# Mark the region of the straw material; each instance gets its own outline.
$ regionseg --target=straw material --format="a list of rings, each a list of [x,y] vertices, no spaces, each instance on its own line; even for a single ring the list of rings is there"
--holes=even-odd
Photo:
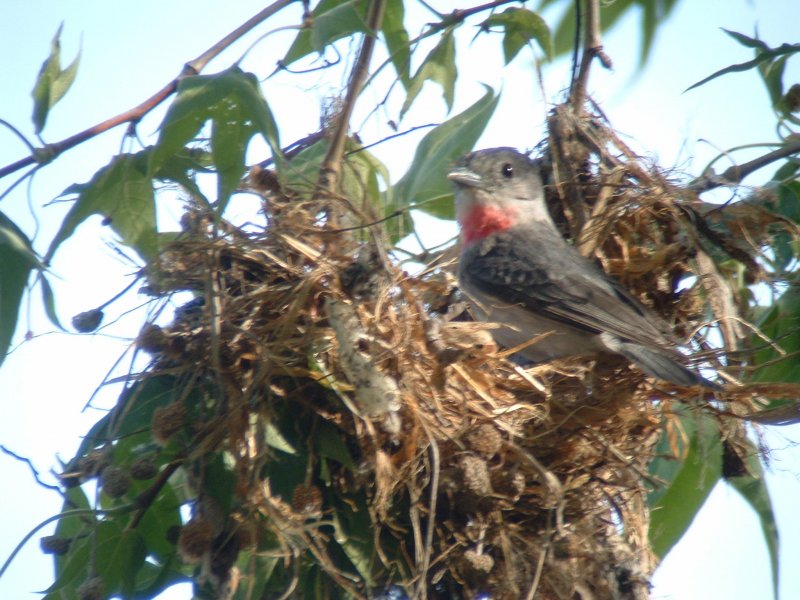
[[[327,231],[320,213],[331,201],[317,203],[278,187],[267,171],[251,173],[251,187],[264,197],[265,224],[255,234],[230,225],[220,228],[199,212],[187,212],[184,231],[148,274],[150,293],[160,296],[187,289],[205,300],[177,314],[171,327],[144,329],[138,343],[154,355],[153,372],[180,373],[206,390],[202,409],[173,410],[194,432],[191,459],[202,462],[209,453],[221,451],[235,466],[235,500],[228,515],[215,515],[214,498],[198,489],[200,512],[219,529],[236,525],[236,549],[268,548],[295,577],[285,585],[289,595],[301,578],[299,564],[310,561],[349,594],[362,598],[389,581],[410,592],[426,587],[449,597],[473,597],[482,591],[498,598],[645,598],[656,560],[649,550],[647,492],[660,484],[646,472],[663,432],[676,450],[684,433],[672,409],[680,403],[723,420],[754,412],[768,388],[751,395],[732,382],[713,405],[707,391],[652,381],[622,359],[609,356],[576,357],[536,366],[520,366],[493,345],[488,324],[472,323],[457,308],[451,261],[443,260],[414,277],[386,257],[379,225],[365,228],[366,237]],[[696,225],[708,209],[629,151],[599,117],[577,119],[565,106],[554,110],[544,162],[550,203],[564,234],[673,327],[676,336],[717,367],[722,353],[703,340],[712,325],[722,332],[727,349],[736,349],[745,333],[736,296],[712,254],[721,252]],[[252,576],[220,558],[209,572],[227,572],[233,588]],[[337,198],[340,213],[357,224],[365,218],[352,199]],[[727,240],[754,264],[758,249],[757,234],[750,246]],[[764,230],[750,212],[741,220],[743,229]],[[175,423],[159,424],[166,439]],[[357,572],[346,562],[337,547],[344,549]],[[676,290],[690,276],[688,288]]]

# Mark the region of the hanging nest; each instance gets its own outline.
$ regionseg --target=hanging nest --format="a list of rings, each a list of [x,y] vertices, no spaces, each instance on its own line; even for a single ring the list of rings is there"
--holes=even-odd
[[[320,214],[331,205],[278,188],[268,171],[253,172],[250,186],[264,197],[265,225],[255,232],[221,224],[199,211],[186,212],[183,232],[147,271],[147,292],[161,299],[187,291],[195,298],[178,308],[169,327],[145,326],[136,344],[154,357],[144,379],[162,385],[164,402],[149,409],[151,434],[171,460],[161,472],[162,484],[182,467],[185,499],[193,499],[193,518],[181,527],[177,542],[183,561],[199,564],[198,583],[220,598],[241,590],[269,590],[276,597],[293,597],[314,587],[324,597],[365,597],[426,589],[428,597],[469,598],[645,598],[656,560],[649,550],[647,494],[660,483],[646,473],[660,438],[677,454],[682,433],[674,410],[679,406],[716,415],[753,413],[753,395],[731,383],[712,405],[708,391],[682,388],[649,379],[622,359],[609,356],[575,357],[532,367],[519,366],[492,343],[488,325],[471,322],[460,309],[451,266],[444,260],[411,276],[386,256],[379,226],[369,225],[367,237],[326,230]],[[725,366],[705,334],[719,330],[728,350],[738,348],[745,334],[739,320],[739,302],[712,254],[731,251],[757,277],[758,238],[748,248],[721,233],[696,198],[671,184],[659,171],[633,155],[599,117],[578,117],[565,105],[554,109],[542,155],[551,209],[565,236],[665,319],[707,365]],[[365,217],[340,198],[335,209],[357,224]],[[755,211],[738,221],[744,227],[766,216]],[[138,408],[135,393],[116,416]],[[727,428],[728,436],[742,435],[739,425]]]

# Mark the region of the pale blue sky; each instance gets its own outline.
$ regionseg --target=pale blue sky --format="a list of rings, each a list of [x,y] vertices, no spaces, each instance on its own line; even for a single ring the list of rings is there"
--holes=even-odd
[[[628,135],[634,148],[694,174],[721,148],[774,139],[773,120],[763,87],[752,74],[734,75],[683,95],[683,89],[722,66],[751,56],[722,33],[719,26],[752,34],[756,24],[767,43],[797,42],[798,7],[795,0],[711,0],[704,2],[681,1],[676,15],[661,33],[645,73],[635,76],[638,36],[635,18],[604,42],[616,68],[611,72],[596,70],[590,87],[617,129]],[[78,0],[0,2],[0,70],[3,80],[0,116],[32,135],[30,91],[58,24],[64,20],[63,61],[71,60],[82,40],[83,56],[75,87],[52,113],[44,136],[52,142],[137,104],[176,75],[182,65],[264,6],[255,1],[215,2],[209,0],[125,3]],[[100,336],[87,337],[52,333],[34,298],[28,322],[23,308],[20,335],[29,327],[39,337],[17,349],[0,370],[0,442],[33,460],[48,481],[56,454],[68,460],[82,433],[99,417],[96,411],[79,412],[93,391],[111,369],[141,322],[141,313],[124,318]],[[770,597],[770,582],[766,551],[755,519],[733,491],[720,485],[692,529],[656,576],[655,598],[682,600],[749,600]],[[495,119],[478,146],[533,146],[541,137],[546,108],[524,57],[502,72],[488,44],[481,40],[462,52],[458,111],[484,93],[479,81],[503,88],[503,98]],[[53,266],[62,321],[107,300],[123,287],[134,268],[105,243],[111,236],[93,219],[64,245]],[[777,451],[769,480],[782,532],[783,599],[800,598],[800,574],[792,568],[800,559],[800,518],[796,514],[800,462],[788,439],[800,440],[796,430],[776,429],[768,438]],[[123,131],[117,129],[64,156],[36,177],[31,196],[40,220],[37,249],[44,250],[67,206],[41,207],[72,182],[85,181],[119,149]],[[61,508],[58,496],[35,485],[26,466],[0,454],[0,477],[8,490],[0,504],[0,561],[32,527]],[[267,95],[284,130],[283,139],[287,143],[317,129],[319,101],[341,85],[341,79],[309,81],[299,94],[290,78],[267,82]],[[0,582],[0,598],[36,598],[32,592],[48,585],[51,560],[38,552],[38,534]],[[243,66],[265,76],[293,34],[284,31],[266,39],[248,57]],[[419,138],[409,137],[375,149],[397,179],[404,172]],[[34,231],[23,186],[2,202],[0,208],[32,235]],[[433,94],[406,117],[408,126],[442,118],[440,100]],[[551,102],[568,79],[565,63],[545,68],[545,87]],[[0,130],[0,165],[21,157],[26,150],[11,134]],[[374,139],[388,116],[378,115],[368,119],[361,133]],[[159,123],[159,111],[139,125],[140,136],[151,136]],[[247,47],[245,43],[210,66],[211,71],[225,67]],[[98,403],[107,406],[114,402],[115,387],[100,391]],[[122,305],[134,307],[141,299],[131,294]],[[124,361],[113,373],[124,374],[129,364]],[[299,6],[287,12],[296,21]],[[796,82],[800,70],[792,65]]]

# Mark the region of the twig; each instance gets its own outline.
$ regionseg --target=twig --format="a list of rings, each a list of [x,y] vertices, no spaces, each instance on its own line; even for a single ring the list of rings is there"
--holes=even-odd
[[[368,74],[368,70],[377,37],[377,33],[382,23],[385,6],[385,0],[374,0],[370,3],[366,24],[369,31],[364,36],[360,50],[352,71],[343,105],[336,122],[336,126],[331,138],[330,144],[320,170],[318,182],[318,193],[332,194],[336,192],[341,170],[341,163],[344,153],[347,132],[356,101],[362,90]],[[335,226],[335,219],[331,219],[331,225]],[[329,218],[333,217],[328,210]]]
[[[127,529],[131,530],[136,528],[146,512],[155,500],[161,490],[175,471],[184,464],[185,455],[182,454],[168,464],[159,474],[157,479],[148,488],[141,492],[134,502],[137,509],[132,517]]]
[[[432,30],[437,31],[458,23],[462,22],[467,18],[475,14],[488,10],[492,10],[503,5],[512,3],[516,3],[520,0],[495,0],[495,1],[469,8],[470,9],[456,9],[444,17],[441,22],[432,25]]]
[[[354,154],[361,152],[398,137],[404,136],[421,129],[436,127],[438,123],[430,123],[428,124],[413,126],[405,130],[386,136],[381,139],[363,146],[353,151],[347,154]]]
[[[725,170],[722,174],[718,175],[713,172],[705,174],[690,184],[687,189],[699,194],[723,186],[736,186],[746,177],[758,170],[778,160],[800,153],[800,140],[796,140],[778,149],[740,165],[734,165]]]
[[[31,471],[34,478],[38,484],[45,488],[61,493],[59,486],[51,484],[48,484],[41,480],[39,472],[35,467],[30,459],[20,455],[7,448],[5,445],[0,445],[0,450],[7,454],[13,458],[26,464]]]
[[[0,169],[0,179],[31,164],[50,162],[64,152],[102,133],[124,123],[135,124],[177,90],[178,83],[185,77],[198,74],[208,63],[245,34],[272,15],[296,0],[277,0],[227,35],[195,59],[185,64],[179,75],[145,101],[131,109],[57,142],[35,150],[32,154]]]
[[[601,32],[599,0],[586,0],[585,4],[586,10],[586,21],[584,35],[584,48],[578,73],[574,75],[570,92],[570,102],[576,112],[580,115],[586,96],[586,89],[588,84],[589,72],[592,60],[597,57],[605,68],[610,69],[612,65],[610,58],[604,53],[601,38]]]
[[[428,579],[427,574],[430,567],[431,557],[433,546],[433,539],[436,522],[436,506],[439,493],[440,457],[438,446],[435,438],[426,426],[425,430],[430,442],[431,464],[430,496],[429,507],[429,520],[426,532],[422,563],[419,575],[419,582],[414,597],[423,600],[427,597],[427,589]]]
[[[35,148],[27,138],[15,127],[10,123],[4,119],[0,119],[0,125],[4,126],[17,136],[29,150],[31,153],[35,153]]]

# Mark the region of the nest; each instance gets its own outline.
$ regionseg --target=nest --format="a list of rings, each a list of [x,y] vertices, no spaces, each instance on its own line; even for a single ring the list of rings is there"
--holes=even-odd
[[[393,584],[412,594],[425,588],[428,597],[474,598],[485,592],[496,598],[645,598],[656,560],[649,550],[647,494],[658,483],[646,474],[659,439],[681,437],[673,409],[677,403],[716,413],[700,393],[649,380],[626,362],[612,357],[583,357],[523,368],[494,346],[486,326],[458,317],[458,296],[445,261],[411,276],[386,257],[377,225],[363,238],[327,230],[319,215],[328,205],[264,183],[257,172],[250,182],[264,198],[265,224],[256,232],[223,225],[198,211],[187,211],[183,233],[147,272],[148,292],[160,298],[188,290],[198,297],[177,310],[172,325],[144,327],[137,344],[154,356],[147,377],[170,376],[176,399],[152,412],[151,433],[163,446],[175,445],[195,501],[193,519],[183,526],[178,544],[185,561],[201,563],[201,580],[220,591],[262,585],[287,598],[315,582],[330,597],[369,597]],[[672,325],[677,333],[713,362],[716,356],[698,333],[710,323],[722,323],[726,342],[734,343],[741,333],[729,325],[738,314],[738,304],[700,239],[697,203],[628,151],[598,118],[577,119],[563,107],[554,111],[547,151],[552,210],[565,235]],[[341,198],[337,210],[356,223],[363,217]],[[748,396],[739,395],[739,413],[753,409]],[[228,495],[218,493],[225,475]],[[692,286],[677,290],[692,275]]]

